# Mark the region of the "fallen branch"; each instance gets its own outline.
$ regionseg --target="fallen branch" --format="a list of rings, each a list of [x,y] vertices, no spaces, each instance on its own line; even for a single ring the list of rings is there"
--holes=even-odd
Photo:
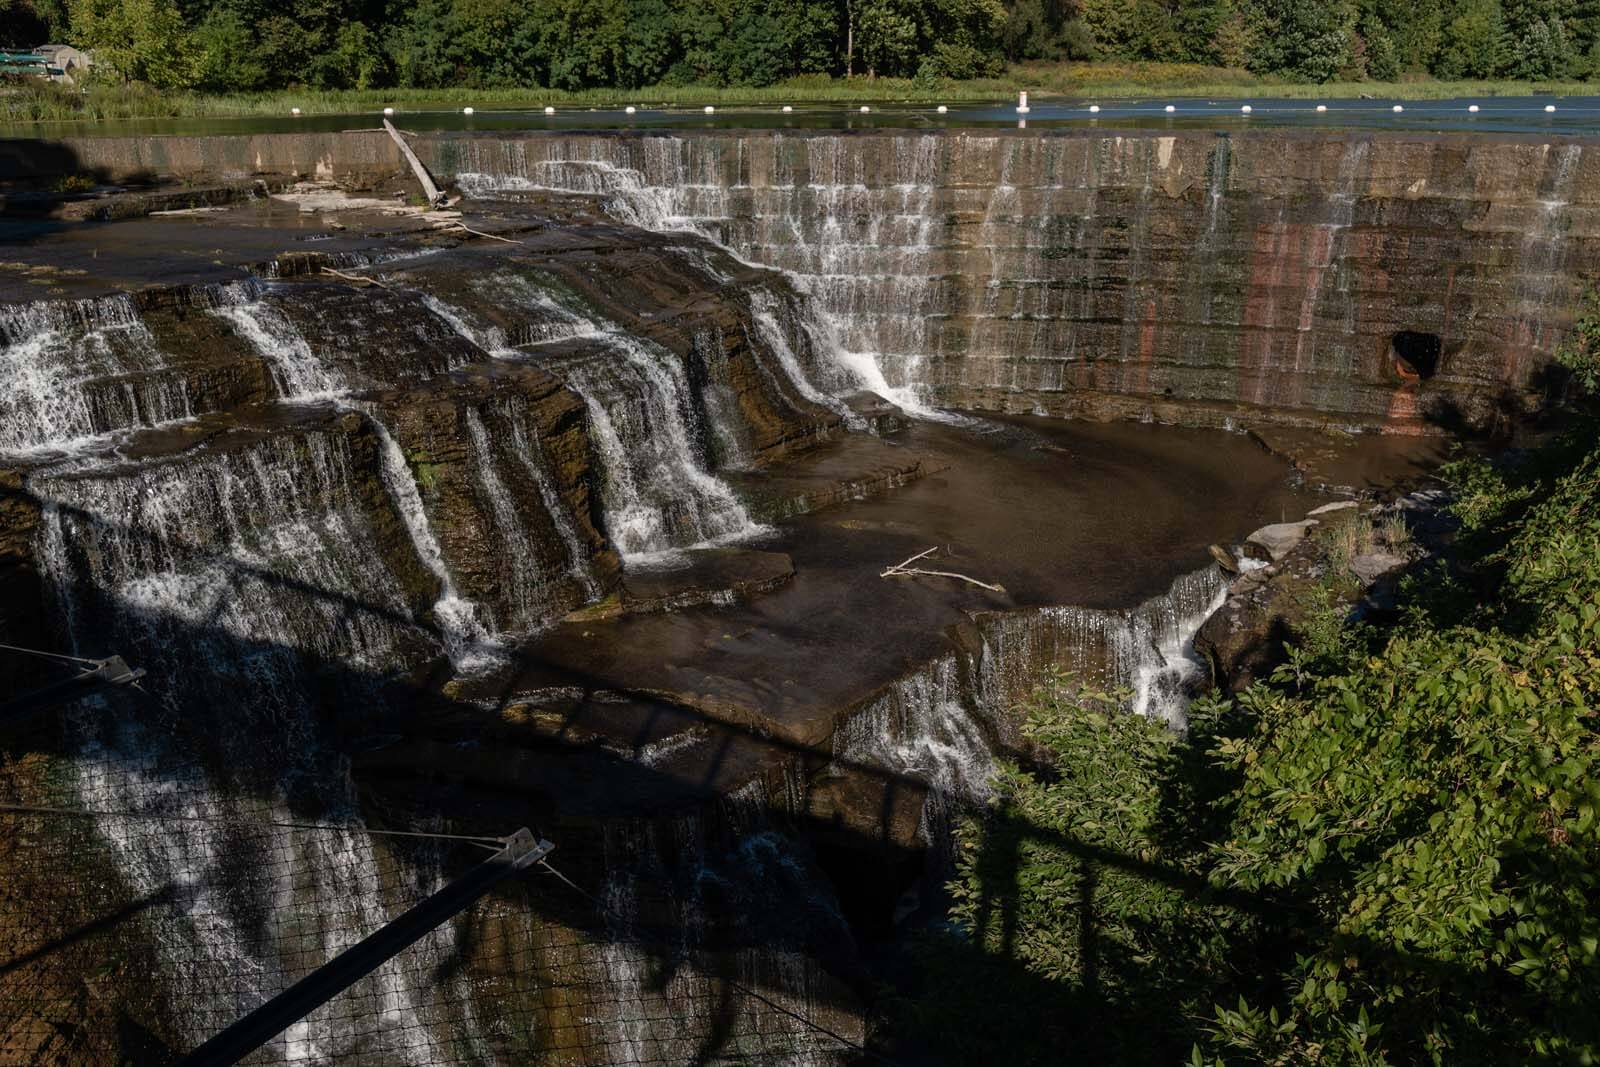
[[[408,163],[419,183],[430,208],[438,206],[446,199],[434,182],[431,176],[400,133],[386,117],[382,124],[397,146],[404,160]]]
[[[387,289],[387,285],[380,280],[351,274],[324,265],[320,267],[320,271],[350,283],[372,285]]]
[[[984,582],[966,575],[955,572],[938,571],[912,567],[908,565],[930,556],[938,550],[938,546],[934,546],[880,572],[880,578],[887,578],[905,576],[925,576],[957,579],[994,592],[1005,592],[1003,586]]]
[[[900,563],[890,567],[880,574],[880,577],[887,577],[900,572],[903,568],[916,561],[928,556],[937,551],[937,545],[913,556]]]
[[[958,579],[982,588],[997,592],[1005,592],[1004,586],[984,582],[960,573],[917,569],[903,569],[895,572],[893,576],[911,575],[924,576],[934,576]]]
[[[519,243],[511,239],[498,235],[477,230],[467,226],[459,222],[454,222],[445,227],[447,229],[459,229],[464,231],[469,234],[476,236],[514,244]]]

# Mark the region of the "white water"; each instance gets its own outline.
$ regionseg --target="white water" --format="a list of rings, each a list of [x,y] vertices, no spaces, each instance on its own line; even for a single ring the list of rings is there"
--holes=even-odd
[[[583,397],[589,413],[590,434],[604,471],[603,498],[607,532],[627,560],[644,563],[680,549],[745,540],[768,531],[754,523],[729,486],[710,472],[697,434],[698,414],[681,360],[657,344],[605,327],[518,275],[502,274],[474,284],[530,316],[536,344],[582,337],[592,339],[596,352],[545,360],[541,364]],[[522,358],[523,352],[506,346],[504,334],[472,321],[466,313],[434,299],[444,319],[474,343],[500,358]]]
[[[1129,711],[1159,720],[1178,730],[1185,728],[1189,689],[1206,668],[1195,656],[1193,641],[1203,623],[1226,599],[1226,585],[1216,567],[1210,566],[1176,579],[1168,591],[1127,612],[1059,606],[999,617],[986,632],[981,678],[986,704],[1002,709],[1025,697],[1039,667],[1055,663],[1097,688],[1127,690]]]
[[[419,558],[439,581],[440,593],[433,610],[440,627],[451,662],[459,670],[473,674],[501,663],[500,649],[494,644],[477,616],[476,604],[459,594],[429,520],[412,472],[398,443],[368,405],[352,405],[365,412],[380,443],[381,474],[385,485],[398,510]]]
[[[78,448],[110,432],[171,422],[194,415],[184,378],[170,367],[171,361],[144,324],[130,295],[0,306],[0,452],[27,452]]]
[[[880,295],[867,315],[875,320],[895,315],[906,328],[921,329],[931,277],[914,278],[915,269],[876,276],[862,264],[881,257],[884,242],[893,243],[911,220],[911,254],[926,253],[934,216],[927,208],[933,191],[933,144],[909,157],[914,177],[894,189],[902,203],[886,210],[860,180],[811,185],[809,192],[816,203],[794,203],[808,198],[763,194],[796,192],[793,184],[739,192],[758,197],[762,209],[779,214],[759,214],[755,222],[763,234],[781,230],[778,247],[760,238],[734,241],[729,223],[729,191],[720,184],[714,160],[696,156],[693,144],[681,138],[653,137],[643,141],[644,167],[633,167],[627,146],[598,140],[583,143],[592,153],[584,158],[532,159],[523,143],[506,141],[496,152],[473,143],[465,146],[474,168],[457,175],[458,185],[471,197],[550,189],[602,196],[606,210],[625,223],[660,232],[689,231],[711,240],[748,265],[784,268],[795,288],[814,297],[805,302],[810,340],[828,357],[844,386],[836,391],[871,390],[916,416],[938,417],[923,400],[915,382],[887,376],[884,353],[863,342],[870,335],[856,328],[859,316],[849,310],[864,280],[886,283],[895,292]],[[807,150],[814,155],[813,174],[829,169],[837,173],[846,156],[831,137],[807,141]],[[871,232],[861,236],[847,234],[840,220],[844,216],[866,219]],[[779,246],[800,256],[801,264],[771,258]],[[571,150],[573,142],[550,142],[543,150],[555,153]]]
[[[285,399],[304,400],[334,397],[342,393],[346,385],[338,374],[312,352],[304,339],[282,310],[272,304],[257,289],[252,300],[224,303],[212,309],[211,313],[227,321],[267,360],[280,396]]]
[[[475,455],[474,469],[480,486],[490,505],[499,558],[509,564],[509,583],[505,585],[505,599],[512,605],[513,617],[500,622],[499,630],[527,633],[545,626],[553,613],[552,594],[539,553],[497,468],[498,458],[480,414],[467,408],[462,415]]]

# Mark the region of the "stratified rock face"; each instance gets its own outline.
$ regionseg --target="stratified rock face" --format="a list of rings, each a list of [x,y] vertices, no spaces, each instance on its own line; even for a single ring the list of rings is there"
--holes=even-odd
[[[691,228],[726,244],[746,259],[791,271],[811,294],[847,349],[875,359],[890,386],[912,386],[931,402],[952,407],[1206,423],[1237,421],[1359,425],[1406,433],[1453,425],[1483,426],[1538,403],[1552,352],[1569,324],[1581,276],[1600,262],[1596,237],[1600,158],[1573,142],[1351,133],[1346,139],[1292,132],[1143,134],[954,131],[937,133],[735,133],[434,138],[422,146],[433,166],[479,196],[544,187],[598,194],[616,216],[656,229]]]

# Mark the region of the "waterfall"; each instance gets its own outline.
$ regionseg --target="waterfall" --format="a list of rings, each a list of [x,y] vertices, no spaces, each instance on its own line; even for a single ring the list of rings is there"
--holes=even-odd
[[[281,397],[292,400],[327,398],[342,393],[347,385],[336,372],[313,353],[298,330],[280,308],[268,302],[260,285],[247,288],[228,288],[220,291],[221,300],[210,312],[228,322],[266,359]]]
[[[475,455],[475,470],[479,484],[489,503],[501,556],[509,563],[509,582],[503,584],[513,609],[513,618],[504,621],[500,629],[530,632],[545,624],[552,613],[551,593],[540,556],[497,469],[497,457],[482,419],[476,411],[467,408],[462,415]]]
[[[1175,579],[1168,591],[1128,611],[1056,606],[999,616],[986,628],[980,684],[987,704],[1004,709],[1025,697],[1042,668],[1052,664],[1062,666],[1096,688],[1127,691],[1129,711],[1161,720],[1177,730],[1185,727],[1189,688],[1204,675],[1205,667],[1194,655],[1193,641],[1203,623],[1226,599],[1226,585],[1217,567],[1210,566]]]
[[[767,260],[784,246],[730,236],[729,197],[712,158],[695,160],[691,143],[682,138],[652,136],[642,142],[643,166],[635,165],[629,145],[603,138],[578,142],[588,158],[531,158],[523,143],[506,143],[498,154],[473,141],[463,146],[466,163],[455,179],[466,195],[481,198],[540,189],[600,196],[608,212],[625,223],[660,232],[690,231],[718,244],[743,262],[784,269],[796,289],[813,297],[803,305],[810,319],[805,333],[828,357],[837,392],[867,388],[919,416],[935,417],[910,380],[891,381],[885,371],[886,354],[859,344],[867,336],[857,328],[857,313],[850,310],[863,274],[895,291],[871,301],[870,316],[896,315],[907,328],[917,329],[929,310],[926,291],[933,278],[913,278],[915,270],[872,273],[861,265],[881,255],[881,241],[889,235],[876,232],[886,215],[897,236],[910,227],[913,256],[927,256],[932,217],[928,208],[937,162],[935,140],[926,139],[927,150],[911,154],[907,180],[897,187],[900,211],[878,211],[878,195],[859,181],[813,184],[808,191],[820,204],[796,206],[789,197],[763,198],[763,203],[784,213],[777,219],[759,215],[755,224],[778,227],[809,255],[803,264]],[[813,155],[812,174],[829,167],[836,173],[846,155],[838,138],[818,138],[803,142]],[[875,230],[861,239],[846,234],[837,219],[850,212],[866,220]],[[823,233],[812,243],[806,234],[820,206]],[[543,151],[567,152],[573,144],[551,142]],[[763,190],[740,190],[759,197]]]
[[[433,607],[452,663],[457,669],[472,673],[492,667],[501,662],[500,651],[490,640],[478,617],[476,604],[459,594],[432,529],[412,472],[401,448],[370,405],[355,403],[354,408],[366,413],[368,423],[378,438],[382,480],[397,508],[418,557],[438,580],[439,596]]]
[[[587,547],[580,535],[568,507],[549,477],[537,429],[526,417],[525,405],[507,401],[498,404],[496,409],[507,427],[512,455],[535,485],[568,556],[568,573],[582,586],[587,602],[597,599],[602,591],[589,566]]]
[[[896,682],[837,729],[833,741],[834,760],[849,763],[863,763],[891,773],[917,778],[929,787],[918,832],[937,851],[947,849],[952,817],[957,807],[987,802],[996,763],[988,740],[979,722],[990,718],[965,680],[958,658],[953,653],[936,660]]]
[[[426,635],[412,621],[404,580],[384,552],[346,433],[311,430],[129,467],[112,464],[33,476],[29,485],[45,502],[38,554],[73,649],[91,653],[112,647],[149,671],[145,683],[167,714],[150,719],[95,695],[65,720],[77,740],[61,804],[110,813],[95,822],[129,900],[168,896],[153,943],[163,965],[155,978],[170,994],[174,1024],[190,1048],[385,922],[379,863],[345,796],[324,797],[320,820],[290,809],[278,793],[312,784],[323,794],[331,781],[313,712],[320,700],[372,699],[381,680],[407,664]],[[358,1046],[398,1063],[421,1063],[419,1007],[395,960],[346,995],[377,1006],[379,1026],[333,1016],[351,1002],[337,1001],[293,1027],[274,1048],[286,1059],[338,1060]],[[337,820],[345,829],[285,832],[282,824]]]
[[[604,471],[603,501],[608,533],[626,559],[646,561],[681,548],[743,540],[767,532],[755,523],[728,485],[709,471],[701,423],[686,371],[676,355],[653,342],[604,327],[518,275],[504,275],[481,284],[530,318],[535,345],[582,337],[593,342],[593,349],[571,354],[547,354],[540,364],[581,396],[589,412],[591,437]],[[433,298],[432,306],[463,335],[499,358],[525,358],[523,353],[506,345],[503,333],[475,324],[466,312]]]
[[[140,317],[132,296],[120,295],[105,298],[0,305],[0,375],[6,386],[0,393],[0,452],[23,452],[70,448],[109,432],[168,423],[194,415],[186,383]]]
[[[603,497],[608,531],[626,559],[647,560],[680,548],[742,540],[765,533],[767,528],[756,525],[729,486],[706,470],[686,374],[675,356],[656,344],[622,334],[608,334],[601,340],[604,357],[584,356],[562,360],[553,370],[582,396],[589,410],[591,435],[605,470]]]

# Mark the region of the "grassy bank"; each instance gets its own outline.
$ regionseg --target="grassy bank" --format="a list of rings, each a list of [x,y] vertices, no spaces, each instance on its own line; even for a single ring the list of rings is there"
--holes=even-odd
[[[428,110],[469,106],[484,110],[517,110],[547,106],[610,107],[631,104],[646,108],[718,106],[931,103],[963,104],[1006,101],[1025,88],[1039,99],[1226,97],[1351,98],[1366,94],[1381,98],[1422,99],[1470,96],[1581,95],[1597,91],[1590,83],[1470,82],[1418,80],[1393,83],[1349,82],[1312,85],[1255,76],[1246,71],[1186,64],[1093,64],[1016,65],[1000,78],[955,82],[808,76],[765,87],[657,86],[639,89],[599,89],[575,92],[540,89],[382,89],[337,91],[291,90],[254,94],[163,93],[134,86],[98,85],[79,93],[29,81],[0,89],[0,122],[111,121],[146,118],[209,118],[279,116],[298,106],[305,115],[358,113],[393,106],[401,109]]]

